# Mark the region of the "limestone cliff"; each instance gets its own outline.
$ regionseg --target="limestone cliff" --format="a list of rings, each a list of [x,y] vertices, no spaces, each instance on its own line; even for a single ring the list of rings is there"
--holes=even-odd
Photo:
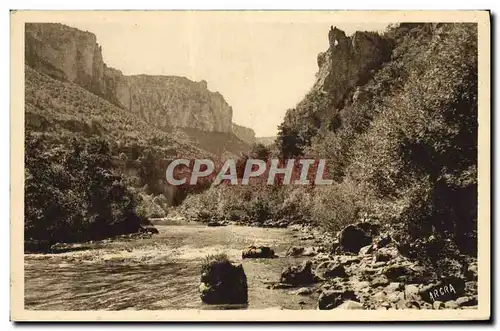
[[[249,144],[253,144],[256,142],[255,133],[251,128],[244,127],[233,123],[232,126],[233,133],[239,138]]]
[[[60,24],[50,23],[25,23],[25,63],[36,70],[58,79],[68,81],[79,85],[92,92],[101,96],[106,96],[113,102],[117,100],[113,98],[111,87],[106,84],[110,81],[105,78],[107,67],[103,61],[102,56],[101,47],[97,44],[95,35],[89,32],[86,32]]]
[[[184,77],[168,76],[153,76],[143,75],[125,76],[118,70],[108,67],[103,61],[101,47],[97,44],[96,35],[60,24],[48,23],[27,23],[25,27],[25,60],[27,65],[38,71],[49,75],[60,80],[67,81],[77,84],[119,106],[130,111],[146,121],[160,128],[171,127],[191,128],[211,132],[232,132],[232,109],[220,93],[208,91],[206,81],[194,82]]]
[[[335,103],[340,103],[349,91],[350,92],[357,86],[362,86],[372,77],[373,73],[381,64],[389,59],[391,54],[390,45],[387,40],[375,33],[371,32],[357,32],[350,36],[346,36],[345,32],[332,26],[328,35],[329,43],[329,47],[327,51],[319,54],[317,60],[319,69],[313,89],[328,93]]]

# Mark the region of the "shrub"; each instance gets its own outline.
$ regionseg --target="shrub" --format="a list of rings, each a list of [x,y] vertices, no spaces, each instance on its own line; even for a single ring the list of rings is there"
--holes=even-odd
[[[361,215],[361,211],[366,207],[361,203],[358,188],[354,183],[348,183],[344,182],[339,184],[335,184],[331,186],[316,188],[314,197],[312,201],[311,212],[312,221],[331,232],[336,232],[345,226],[356,222]]]
[[[26,136],[25,163],[25,239],[48,240],[52,242],[71,242],[105,238],[110,236],[138,231],[144,220],[135,213],[136,201],[131,193],[122,182],[121,177],[113,173],[109,148],[105,142],[97,138],[90,139],[85,143],[74,140],[69,151],[62,146],[45,146],[42,138],[29,134]]]
[[[408,224],[408,228],[413,236],[424,236],[436,232],[464,243],[461,248],[470,250],[469,234],[474,234],[477,217],[477,172],[477,32],[474,24],[446,24],[435,30],[435,36],[426,52],[422,52],[414,61],[403,89],[380,106],[381,112],[373,121],[368,131],[360,137],[354,147],[354,159],[349,170],[350,176],[356,181],[369,183],[378,199],[389,198],[400,205],[402,211],[398,216]]]
[[[201,271],[201,273],[210,273],[210,271],[213,265],[222,264],[229,264],[231,263],[226,253],[219,253],[217,254],[210,254],[205,257],[202,262]]]

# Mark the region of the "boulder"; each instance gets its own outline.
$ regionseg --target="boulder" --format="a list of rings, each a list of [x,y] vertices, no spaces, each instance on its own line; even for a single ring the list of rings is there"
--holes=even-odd
[[[342,255],[338,255],[337,257],[340,263],[346,266],[354,263],[358,263],[360,262],[360,258],[357,256]]]
[[[380,225],[376,223],[374,223],[370,221],[364,221],[357,223],[355,226],[361,229],[367,234],[371,236],[374,236],[378,234],[380,229]]]
[[[386,290],[387,296],[387,300],[388,302],[395,303],[401,300],[402,299],[404,299],[404,293],[399,291],[387,292]]]
[[[342,309],[355,310],[364,309],[363,304],[359,303],[361,302],[351,300],[347,300],[337,307],[334,309]]]
[[[222,222],[220,222],[216,220],[212,220],[207,223],[207,226],[212,227],[216,227],[223,226],[226,225]]]
[[[409,284],[405,286],[405,298],[408,300],[418,300],[420,299],[419,288],[414,284]]]
[[[201,300],[205,303],[210,304],[246,304],[248,301],[248,288],[246,275],[241,264],[235,265],[227,260],[214,259],[214,260],[206,262],[202,269],[201,282],[199,288]]]
[[[293,246],[289,248],[286,253],[286,256],[294,257],[301,256],[304,251],[304,247],[299,247]]]
[[[464,296],[456,299],[455,301],[460,307],[467,306],[476,306],[478,303],[477,299],[473,297],[465,296]]]
[[[389,284],[389,281],[385,275],[378,275],[378,276],[374,278],[371,282],[371,286],[373,287],[386,286]]]
[[[404,303],[404,307],[401,309],[421,309],[421,305],[416,301],[405,301]]]
[[[478,268],[477,261],[474,262],[469,264],[466,271],[466,277],[468,280],[477,281],[478,275]]]
[[[316,269],[315,270],[315,274],[320,277],[324,279],[336,278],[337,277],[344,278],[348,277],[348,276],[343,265],[338,262],[332,261],[325,261],[318,265]]]
[[[459,306],[456,301],[452,300],[451,300],[444,302],[444,307],[447,309],[458,309],[459,307]]]
[[[375,261],[378,262],[387,262],[393,260],[397,255],[398,257],[398,252],[395,248],[393,249],[385,247],[383,248],[381,248],[376,252],[375,257]]]
[[[437,310],[444,309],[444,307],[445,307],[443,302],[441,301],[434,301],[433,304],[433,309]]]
[[[355,279],[350,281],[350,287],[356,291],[357,292],[361,292],[365,291],[366,293],[366,289],[369,288],[370,284],[368,281],[360,281]]]
[[[365,246],[360,249],[359,254],[361,256],[367,255],[372,253],[374,250],[374,248],[372,244]]]
[[[270,289],[289,289],[294,287],[294,286],[290,284],[280,283],[275,283],[277,284],[268,285],[267,288]]]
[[[390,235],[386,233],[387,234],[383,234],[376,240],[375,244],[376,248],[381,248],[385,247],[392,242],[392,239]]]
[[[295,285],[305,285],[314,283],[317,280],[312,271],[312,263],[310,260],[306,260],[299,265],[285,267],[281,274],[281,278],[280,282],[283,283]]]
[[[396,282],[392,282],[386,286],[385,291],[386,293],[390,293],[401,290],[403,288],[403,284],[401,283]]]
[[[410,269],[405,266],[401,265],[391,265],[385,268],[384,267],[383,274],[391,281],[401,281],[405,276],[409,276],[412,272]]]
[[[274,250],[269,247],[263,246],[258,247],[254,246],[250,246],[250,247],[242,252],[242,257],[243,259],[250,258],[275,258],[276,256]]]
[[[146,225],[148,226],[143,226],[140,230],[140,232],[145,233],[154,234],[158,234],[159,232],[157,228],[151,225]]]
[[[328,310],[333,309],[339,306],[344,302],[348,300],[358,301],[358,300],[354,292],[350,290],[343,291],[341,290],[328,290],[321,293],[318,299],[318,309],[323,310]]]
[[[376,302],[382,302],[387,301],[386,295],[384,291],[380,291],[372,295],[371,299]]]
[[[349,225],[340,232],[339,241],[341,248],[346,251],[353,253],[358,254],[361,248],[368,245],[372,243],[372,237],[365,232],[362,228],[353,225]]]
[[[292,246],[287,250],[286,255],[287,256],[294,257],[305,256],[309,257],[311,256],[315,256],[322,250],[315,247],[300,247]]]
[[[313,289],[305,287],[303,287],[293,292],[293,294],[305,296],[305,295],[309,295],[313,293]]]

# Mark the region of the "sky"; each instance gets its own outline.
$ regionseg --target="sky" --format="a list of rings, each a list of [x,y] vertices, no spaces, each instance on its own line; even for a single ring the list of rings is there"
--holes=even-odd
[[[102,47],[103,59],[107,65],[122,71],[124,75],[141,74],[183,76],[195,81],[206,80],[210,91],[219,91],[233,108],[233,122],[254,129],[257,137],[277,135],[277,126],[283,121],[286,110],[294,107],[312,87],[317,70],[317,54],[328,49],[328,31],[331,25],[337,26],[349,35],[358,30],[381,31],[387,26],[388,22],[360,20],[356,23],[337,20],[326,13],[319,15],[312,12],[302,14],[269,12],[142,12],[142,14],[110,15],[66,15],[57,21],[95,34],[98,42]]]

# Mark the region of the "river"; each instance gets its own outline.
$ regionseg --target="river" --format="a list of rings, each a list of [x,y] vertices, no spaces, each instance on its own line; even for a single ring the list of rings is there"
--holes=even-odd
[[[264,228],[231,225],[220,227],[208,227],[202,224],[171,220],[156,226],[160,233],[148,238],[125,240],[109,240],[94,244],[91,249],[55,254],[25,254],[25,309],[42,310],[127,310],[202,309],[223,309],[232,308],[255,309],[273,308],[290,309],[315,309],[317,295],[305,296],[295,295],[291,289],[269,289],[268,285],[279,280],[280,272],[285,266],[301,262],[298,258],[285,257],[286,250],[292,245],[303,246],[315,245],[312,239],[305,239],[301,232],[288,229]],[[249,304],[244,307],[230,307],[207,305],[201,302],[198,291],[201,261],[207,254],[225,252],[233,261],[242,263],[247,277],[249,292]],[[275,259],[241,259],[242,250],[251,245],[271,246],[279,257]]]

